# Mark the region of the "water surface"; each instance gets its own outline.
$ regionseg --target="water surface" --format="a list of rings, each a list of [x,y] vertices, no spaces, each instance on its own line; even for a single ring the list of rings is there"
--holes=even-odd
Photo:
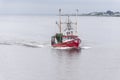
[[[119,76],[120,72],[120,53],[119,55],[120,49],[120,36],[119,38],[120,30],[120,18],[118,17],[79,17],[78,22],[79,20],[79,25],[78,29],[79,37],[81,38],[82,42],[81,46],[82,46],[80,50],[58,50],[51,48],[50,43],[50,37],[58,31],[58,27],[55,23],[58,18],[57,16],[19,16],[9,15],[5,16],[1,15],[0,18],[0,79],[3,80],[119,80],[120,78]]]

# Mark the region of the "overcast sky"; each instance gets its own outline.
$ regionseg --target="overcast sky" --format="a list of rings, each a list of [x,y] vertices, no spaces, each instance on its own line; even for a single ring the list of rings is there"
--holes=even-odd
[[[3,14],[13,14],[11,13],[18,14],[22,14],[20,13],[24,14],[25,12],[25,14],[29,13],[36,14],[40,14],[38,13],[42,14],[47,13],[45,14],[49,13],[47,14],[52,13],[57,13],[59,8],[63,9],[63,11],[72,11],[76,9],[79,9],[79,12],[82,13],[88,12],[99,11],[113,10],[114,11],[120,11],[120,0],[0,0],[0,13]]]

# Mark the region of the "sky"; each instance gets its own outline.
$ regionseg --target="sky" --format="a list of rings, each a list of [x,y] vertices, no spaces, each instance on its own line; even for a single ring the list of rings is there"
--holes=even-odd
[[[58,9],[60,8],[64,11],[66,12],[66,11],[70,12],[68,11],[73,11],[77,9],[79,9],[79,12],[82,13],[92,12],[97,11],[97,12],[102,11],[110,10],[115,11],[120,11],[120,0],[0,0],[0,14],[54,14],[58,13]]]

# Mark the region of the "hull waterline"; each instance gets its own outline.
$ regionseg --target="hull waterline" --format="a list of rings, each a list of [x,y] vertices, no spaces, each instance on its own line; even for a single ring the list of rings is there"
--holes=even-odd
[[[69,48],[74,48],[78,49],[81,42],[80,39],[75,39],[77,40],[73,40],[61,43],[53,44],[52,47],[57,48],[68,48],[71,49]]]

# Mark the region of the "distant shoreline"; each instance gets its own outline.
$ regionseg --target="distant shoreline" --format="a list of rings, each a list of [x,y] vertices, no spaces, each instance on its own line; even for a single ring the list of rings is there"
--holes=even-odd
[[[109,11],[101,12],[92,12],[88,13],[78,14],[78,16],[90,16],[103,17],[120,17],[120,12],[115,12],[108,10]],[[72,16],[76,16],[76,14],[62,14],[62,16],[70,16],[68,15]]]
[[[51,14],[53,15],[45,14],[41,14],[43,15],[39,14],[0,14],[0,16],[58,16],[60,15]],[[101,15],[97,16],[99,15],[87,15],[79,14],[78,16],[87,16],[85,17],[89,16],[93,17],[91,16],[96,17],[120,17],[120,16],[113,15],[109,16]],[[68,15],[71,16],[75,16],[77,15]],[[67,15],[61,15],[64,16],[69,16]]]
[[[79,12],[78,16],[89,16],[102,17],[120,17],[120,12],[115,12],[108,10],[109,11],[101,12],[93,12],[85,13],[81,14],[83,13],[80,14]],[[8,13],[4,14],[1,13],[0,16],[2,15],[3,16],[12,16],[10,15],[15,16],[59,16],[59,14],[53,13],[38,13],[34,14],[30,13],[23,13],[19,14],[21,13],[16,14],[18,13],[6,14]],[[76,16],[76,14],[63,14],[60,16]]]

